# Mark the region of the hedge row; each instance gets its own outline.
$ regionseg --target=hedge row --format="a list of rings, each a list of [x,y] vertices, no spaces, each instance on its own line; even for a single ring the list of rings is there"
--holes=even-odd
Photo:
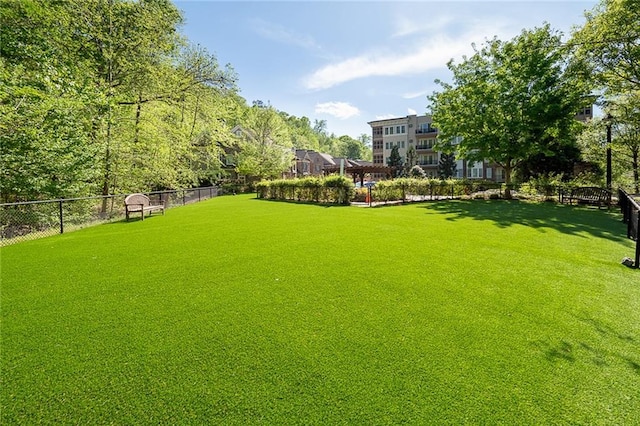
[[[484,197],[483,192],[490,190],[488,194],[489,198],[501,198],[507,186],[503,183],[482,180],[452,179],[445,180],[435,179],[399,178],[391,180],[378,181],[372,189],[372,201],[383,202],[400,200],[404,201],[414,197],[435,198],[468,196],[474,194]],[[347,178],[336,176],[330,176],[326,178],[310,178],[286,180],[264,181],[257,184],[256,188],[259,198],[282,200],[292,200],[321,203],[347,204],[351,201],[366,201],[367,188],[363,188],[356,191],[352,182]],[[548,199],[558,195],[559,191],[569,191],[572,187],[581,186],[578,182],[553,182],[540,179],[521,184],[513,184],[508,186],[512,189],[528,196],[542,196]]]
[[[309,202],[348,205],[354,193],[354,185],[350,180],[344,177],[336,176],[330,176],[325,178],[319,178],[285,179],[269,181],[261,181],[256,186],[256,190],[258,198],[278,200],[291,200]]]
[[[449,180],[406,178],[399,178],[392,180],[379,182],[375,185],[373,197],[377,201],[406,200],[408,196],[450,197],[454,197],[471,194],[475,192],[484,191],[491,189],[502,191],[505,185],[490,181]]]

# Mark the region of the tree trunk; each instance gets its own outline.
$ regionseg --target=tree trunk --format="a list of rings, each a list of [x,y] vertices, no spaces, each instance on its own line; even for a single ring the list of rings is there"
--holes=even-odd
[[[139,129],[140,123],[141,113],[142,101],[142,97],[143,96],[139,95],[137,104],[136,108],[135,125],[134,130],[135,128],[134,137],[134,146],[137,146],[139,139],[140,127]]]
[[[106,216],[107,208],[107,195],[109,195],[109,181],[111,177],[111,151],[112,109],[111,111],[114,88],[113,75],[113,53],[112,38],[114,30],[112,18],[113,0],[109,0],[109,14],[108,43],[107,74],[108,91],[107,96],[108,107],[107,114],[107,124],[106,141],[104,173],[102,191],[103,196],[101,214]]]
[[[109,195],[109,181],[111,177],[111,151],[110,146],[111,134],[111,125],[110,120],[107,124],[107,141],[104,160],[104,172],[102,189],[102,193],[103,197],[102,202],[101,214],[106,214],[107,210],[107,195]]]
[[[505,172],[505,199],[509,199],[508,200],[512,199],[511,188],[511,179],[512,167],[511,162],[509,159],[505,164],[504,168]]]

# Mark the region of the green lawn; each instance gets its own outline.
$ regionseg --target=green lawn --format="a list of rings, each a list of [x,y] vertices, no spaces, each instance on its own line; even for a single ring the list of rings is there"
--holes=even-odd
[[[248,196],[227,196],[167,211],[165,216],[103,225],[58,236],[1,248],[1,424],[9,424],[495,424],[637,424],[640,413],[640,272],[620,265],[621,259],[634,253],[617,213],[545,203],[457,201],[376,208],[330,207],[256,200]]]

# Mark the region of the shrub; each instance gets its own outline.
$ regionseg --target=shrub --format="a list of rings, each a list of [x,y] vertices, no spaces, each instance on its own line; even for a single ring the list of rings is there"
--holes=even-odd
[[[315,178],[313,177],[301,179],[283,179],[268,181],[264,180],[256,184],[256,189],[258,198],[262,198],[278,200],[293,200],[313,202],[325,202],[337,204],[348,204],[353,194],[354,186],[348,179],[338,176],[331,176],[324,179]]]

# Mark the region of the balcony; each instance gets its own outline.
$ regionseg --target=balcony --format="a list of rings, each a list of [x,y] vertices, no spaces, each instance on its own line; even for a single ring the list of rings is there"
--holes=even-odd
[[[418,150],[433,150],[433,145],[416,145],[415,149]]]
[[[425,129],[424,128],[420,128],[416,129],[415,133],[417,134],[421,134],[436,133],[438,129],[434,128],[430,128],[432,127]]]

